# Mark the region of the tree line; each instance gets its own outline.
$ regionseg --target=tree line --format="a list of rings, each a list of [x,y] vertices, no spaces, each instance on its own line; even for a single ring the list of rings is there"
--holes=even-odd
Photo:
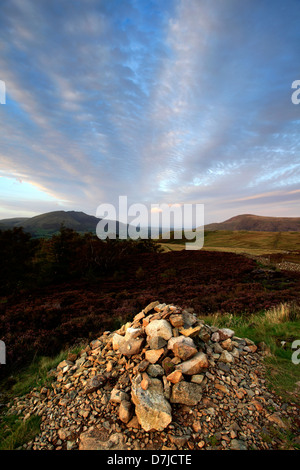
[[[111,239],[101,240],[95,235],[91,233],[81,234],[62,225],[59,232],[49,239],[43,238],[35,239],[21,227],[0,231],[0,295],[9,295],[19,291],[77,279],[87,279],[111,274],[122,266],[130,257],[148,252],[156,252],[160,250],[159,245],[151,239],[127,240]]]

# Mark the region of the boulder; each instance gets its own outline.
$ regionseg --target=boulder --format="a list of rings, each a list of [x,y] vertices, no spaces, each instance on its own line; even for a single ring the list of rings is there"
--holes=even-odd
[[[227,363],[232,363],[234,360],[233,356],[227,351],[225,350],[224,349],[219,359],[220,362]]]
[[[165,372],[162,366],[158,364],[150,364],[147,369],[147,373],[152,377],[156,377],[164,375],[164,371]]]
[[[151,381],[146,391],[141,388],[142,377],[139,375],[132,380],[132,387],[131,392],[132,400],[135,405],[135,412],[141,427],[146,431],[154,430],[161,431],[167,427],[172,422],[172,411],[170,403],[166,399],[164,395],[164,390],[162,382],[158,379],[154,378]]]
[[[123,401],[129,401],[130,398],[128,394],[125,392],[121,390],[114,388],[111,393],[110,400],[111,402],[116,403],[120,403]]]
[[[179,328],[184,326],[184,318],[182,314],[172,314],[171,316],[170,314],[169,320],[172,326],[176,328]]]
[[[181,370],[182,373],[186,375],[196,375],[203,371],[203,369],[206,369],[209,365],[207,357],[203,352],[199,352],[196,354],[190,359],[179,364],[174,368],[177,370]]]
[[[194,347],[184,343],[185,342],[178,343],[178,342],[174,344],[173,351],[174,355],[185,361],[189,359],[197,354],[197,349]]]
[[[155,301],[153,302],[152,302],[143,309],[143,313],[146,314],[147,314],[157,306],[160,305],[159,301]]]
[[[195,344],[192,338],[183,336],[184,335],[180,335],[176,337],[172,337],[168,342],[167,348],[173,351],[175,344],[181,344],[183,343],[190,346],[195,348]]]
[[[119,347],[119,352],[125,356],[130,356],[134,355],[139,354],[141,350],[144,343],[144,338],[139,338],[141,339],[135,339],[127,341],[125,339]]]
[[[129,327],[126,331],[125,336],[120,335],[117,333],[113,334],[112,345],[114,350],[119,350],[119,352],[125,356],[131,356],[139,353],[141,350],[144,343],[144,332],[142,328],[133,328]]]
[[[232,337],[234,335],[234,331],[228,328],[222,328],[224,329],[219,329],[211,335],[211,340],[217,342],[228,340],[227,339]]]
[[[160,349],[166,346],[167,345],[167,341],[163,338],[159,336],[156,336],[149,338],[148,342],[150,349]]]
[[[183,381],[183,375],[181,371],[177,370],[174,371],[166,377],[168,381],[169,381],[174,384],[180,382],[182,379]]]
[[[163,319],[159,319],[161,320],[154,320],[149,323],[145,328],[145,331],[148,337],[152,338],[153,337],[160,337],[168,341],[172,336],[172,328],[170,324],[167,320]]]
[[[199,325],[198,325],[194,327],[190,326],[180,328],[179,331],[181,334],[187,337],[191,337],[190,338],[198,336],[201,330],[201,326]]]
[[[115,433],[109,436],[107,432],[103,432],[102,430],[92,428],[87,431],[81,434],[79,444],[79,450],[112,450],[110,451],[119,450],[126,450],[125,441],[124,436],[120,433]]]
[[[169,357],[165,357],[161,363],[163,368],[166,375],[168,375],[172,372],[173,372],[175,368],[175,364],[173,363],[171,358]]]
[[[164,353],[165,352],[164,348],[160,348],[162,349],[151,349],[146,351],[145,354],[145,359],[151,363],[151,364],[155,364],[161,357]]]

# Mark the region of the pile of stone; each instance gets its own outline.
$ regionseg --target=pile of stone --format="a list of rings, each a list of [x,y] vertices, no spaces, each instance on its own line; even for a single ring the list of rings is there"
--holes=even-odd
[[[54,379],[50,387],[34,390],[23,399],[17,399],[10,406],[10,412],[25,415],[24,420],[33,414],[42,416],[41,434],[24,448],[33,449],[108,449],[132,449],[139,448],[160,449],[185,448],[190,449],[207,447],[216,440],[224,448],[277,448],[278,444],[269,439],[268,445],[258,437],[258,431],[264,422],[268,421],[285,428],[280,407],[265,388],[260,355],[267,352],[264,344],[256,346],[250,339],[237,337],[232,329],[209,326],[198,319],[191,309],[183,309],[177,306],[161,304],[157,301],[150,304],[130,321],[115,332],[106,332],[87,346],[78,356],[70,356],[58,365],[56,370],[52,372]],[[278,411],[271,413],[267,411],[267,403]]]
[[[131,377],[131,400],[135,407],[135,413],[140,424],[145,431],[155,430],[161,431],[172,422],[172,403],[178,403],[193,406],[201,400],[202,392],[201,382],[209,365],[208,353],[214,359],[226,364],[233,362],[235,358],[239,357],[239,346],[248,347],[248,351],[256,350],[256,345],[246,345],[238,341],[231,341],[235,331],[228,329],[217,330],[212,329],[198,320],[194,314],[174,306],[166,305],[155,302],[149,306],[135,317],[132,323],[126,324],[112,336],[112,348],[127,358],[138,355],[139,362],[133,369]],[[131,405],[130,401],[121,400],[119,415],[120,419],[124,422],[124,409],[129,410],[126,419],[130,416]]]

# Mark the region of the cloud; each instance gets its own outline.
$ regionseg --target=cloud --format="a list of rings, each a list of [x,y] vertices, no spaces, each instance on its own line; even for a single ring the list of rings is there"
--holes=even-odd
[[[117,203],[119,195],[127,195],[129,202],[160,203],[204,202],[210,221],[225,214],[235,215],[253,203],[253,210],[273,210],[273,198],[256,198],[260,194],[276,194],[280,215],[296,213],[297,192],[290,199],[284,196],[297,190],[300,175],[299,156],[299,109],[291,101],[291,83],[298,78],[300,9],[297,1],[267,3],[258,1],[216,0],[213,4],[207,0],[125,1],[112,0],[108,2],[88,1],[4,0],[1,8],[0,29],[0,79],[6,82],[6,105],[0,105],[1,138],[0,147],[0,171],[8,177],[16,174],[39,187],[65,208],[94,213],[101,202]],[[27,211],[42,210],[41,202],[28,203]]]

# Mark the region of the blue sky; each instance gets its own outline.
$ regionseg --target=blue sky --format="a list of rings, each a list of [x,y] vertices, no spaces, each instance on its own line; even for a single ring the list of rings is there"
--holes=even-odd
[[[0,6],[0,79],[6,84],[6,104],[0,104],[0,218],[35,215],[54,210],[81,210],[95,216],[98,205],[105,203],[118,204],[119,195],[127,195],[128,203],[167,204],[202,203],[205,208],[205,223],[217,222],[242,213],[276,216],[299,216],[300,176],[300,106],[292,103],[292,82],[300,79],[300,0],[85,0],[2,0]]]

